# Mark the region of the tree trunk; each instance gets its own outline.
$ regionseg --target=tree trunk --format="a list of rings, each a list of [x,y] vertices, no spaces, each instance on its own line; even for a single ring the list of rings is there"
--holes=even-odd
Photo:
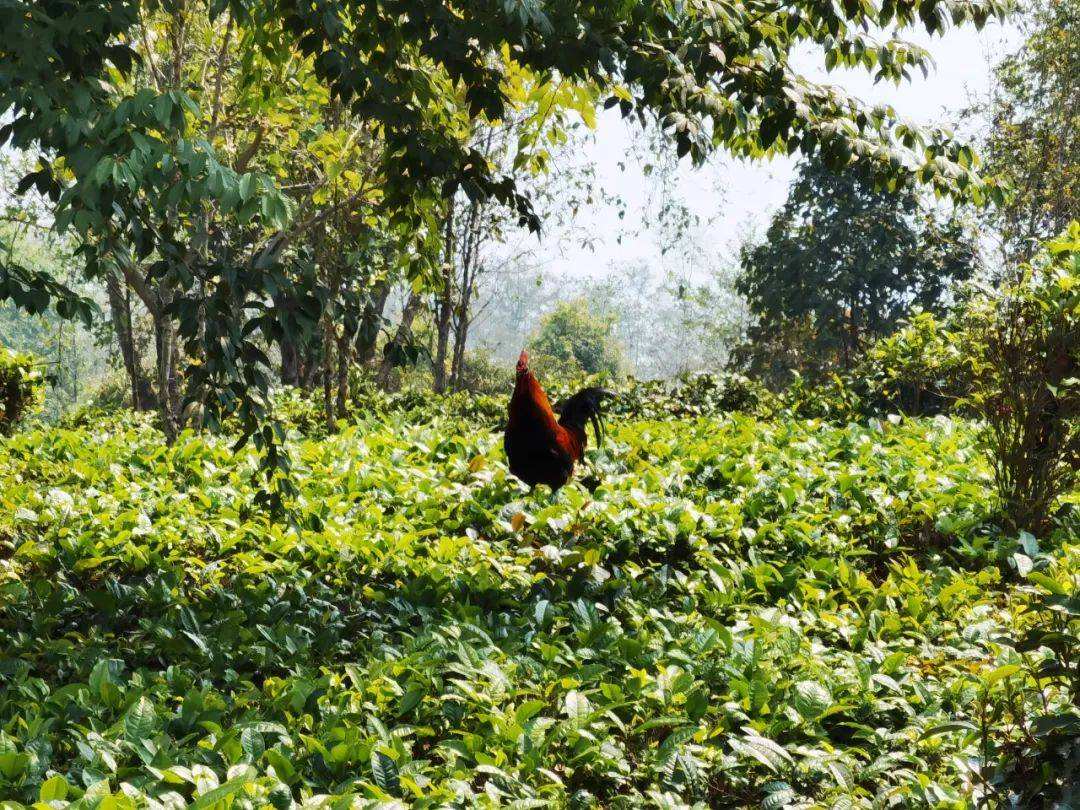
[[[330,298],[322,315],[322,347],[321,366],[322,388],[326,425],[329,432],[337,431],[334,391],[334,383],[336,375],[335,351],[338,341],[335,320],[338,316],[337,305],[340,300],[340,270],[331,264],[327,271],[326,285]]]
[[[301,380],[299,354],[295,345],[291,340],[284,338],[280,341],[281,368],[280,373],[282,384],[290,386],[299,386]]]
[[[290,335],[282,334],[278,341],[278,345],[280,356],[280,377],[283,385],[301,387],[303,380],[303,359],[299,348]],[[292,306],[289,300],[281,293],[275,293],[272,297],[274,308],[280,312],[291,313]]]
[[[456,391],[461,389],[466,346],[471,317],[471,304],[477,278],[482,269],[478,264],[479,249],[484,237],[482,221],[485,207],[482,202],[471,201],[462,241],[461,260],[461,277],[458,291],[457,312],[454,327],[454,349],[451,367],[450,389]],[[490,151],[491,139],[489,134],[488,148]]]
[[[360,325],[356,338],[356,357],[358,364],[369,367],[374,366],[379,328],[390,290],[390,280],[384,280],[377,283],[373,288],[364,309]]]
[[[153,317],[157,358],[157,381],[158,397],[164,432],[168,443],[174,442],[180,430],[181,416],[178,374],[178,350],[174,325],[165,311],[168,302],[162,301]]]
[[[384,349],[383,358],[377,378],[380,386],[384,387],[389,383],[390,375],[393,369],[393,359],[411,335],[412,324],[421,307],[422,301],[421,296],[414,291],[410,291],[402,316],[402,319],[394,336]]]
[[[463,385],[462,380],[464,369],[465,350],[468,336],[469,322],[467,307],[464,307],[455,332],[455,341],[450,380],[451,390],[460,391]]]
[[[465,355],[469,328],[471,321],[471,302],[476,276],[474,263],[475,259],[475,253],[468,260],[463,269],[463,273],[457,317],[455,322],[454,339],[454,349],[451,369],[450,386],[453,391],[461,391]]]
[[[450,298],[452,286],[452,279],[448,276],[445,283],[447,291],[439,300],[437,311],[437,344],[433,363],[434,369],[434,391],[441,394],[445,393],[448,384],[447,367],[447,358],[451,333],[452,305]]]
[[[443,288],[440,292],[436,310],[437,345],[433,361],[434,389],[436,393],[445,393],[447,386],[447,357],[453,310],[453,291],[456,272],[455,263],[456,257],[454,233],[454,201],[451,199],[444,234]]]
[[[454,349],[451,367],[450,388],[454,391],[461,391],[465,355],[469,328],[471,321],[471,305],[478,269],[476,265],[476,237],[470,240],[463,262],[460,295],[454,327]]]
[[[142,375],[141,360],[135,347],[131,317],[129,293],[122,288],[122,280],[114,273],[109,273],[106,278],[106,289],[108,297],[111,318],[117,338],[119,349],[130,384],[133,409],[137,411],[148,410],[152,404],[147,396],[147,387]]]
[[[335,415],[334,400],[332,392],[333,384],[333,348],[335,344],[333,324],[332,319],[326,314],[323,321],[323,338],[322,343],[323,347],[321,377],[325,420],[328,431],[333,432],[337,430]]]
[[[337,339],[336,409],[339,417],[345,415],[349,391],[349,375],[351,355],[350,351],[352,342],[351,337],[344,329]]]

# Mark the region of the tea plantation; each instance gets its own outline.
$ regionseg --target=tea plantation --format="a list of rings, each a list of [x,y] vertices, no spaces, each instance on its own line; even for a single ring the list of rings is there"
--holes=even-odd
[[[569,488],[529,493],[507,474],[498,432],[462,416],[407,420],[391,414],[325,438],[292,439],[297,495],[290,525],[252,507],[254,456],[231,454],[228,441],[185,435],[170,449],[152,426],[130,415],[16,434],[0,443],[0,798],[4,807],[801,807],[967,807],[980,803],[1036,806],[1050,794],[1067,803],[1077,762],[1078,501],[1063,505],[1052,537],[1010,536],[997,527],[989,473],[969,425],[943,418],[870,421],[860,426],[742,416],[611,422],[608,440]]]

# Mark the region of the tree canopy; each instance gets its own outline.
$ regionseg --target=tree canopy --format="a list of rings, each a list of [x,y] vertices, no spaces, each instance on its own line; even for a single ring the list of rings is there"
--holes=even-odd
[[[531,343],[542,364],[545,358],[556,361],[563,371],[616,375],[619,370],[621,354],[614,331],[614,319],[594,313],[583,298],[575,301],[563,302],[541,319],[539,327]]]
[[[1030,259],[1044,241],[1062,232],[1072,220],[1080,220],[1080,93],[1080,3],[1075,0],[1039,0],[1030,4],[1020,22],[1025,35],[1021,47],[997,63],[992,94],[983,111],[990,123],[984,148],[989,172],[1007,179],[1013,191],[1001,206],[987,210],[1005,242],[1006,259],[1013,261]]]
[[[867,342],[890,332],[913,307],[935,311],[947,303],[947,295],[957,282],[968,279],[977,265],[976,250],[958,217],[940,221],[914,191],[890,192],[875,189],[870,175],[856,167],[836,174],[815,160],[802,165],[784,206],[774,217],[761,243],[744,248],[742,259],[743,273],[737,284],[757,321],[750,329],[752,364],[755,370],[773,376],[795,369],[815,371],[851,366]],[[791,345],[797,346],[800,357],[788,356]]]

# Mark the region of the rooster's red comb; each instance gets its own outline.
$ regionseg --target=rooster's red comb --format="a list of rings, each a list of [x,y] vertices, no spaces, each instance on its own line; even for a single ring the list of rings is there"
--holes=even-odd
[[[519,356],[517,363],[517,373],[523,373],[528,370],[529,357],[527,352],[523,350]]]

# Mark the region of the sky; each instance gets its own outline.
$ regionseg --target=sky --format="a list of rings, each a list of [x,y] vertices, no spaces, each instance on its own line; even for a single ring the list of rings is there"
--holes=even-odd
[[[625,200],[628,213],[622,222],[613,206],[582,207],[574,230],[591,235],[589,248],[550,229],[543,239],[546,244],[544,270],[559,274],[599,276],[620,265],[643,264],[660,271],[668,259],[662,258],[654,235],[640,227],[650,185],[629,149],[636,125],[624,122],[615,109],[601,115],[593,138],[584,145],[581,159],[596,166],[596,186]],[[990,89],[991,64],[1019,44],[1019,32],[1012,26],[991,22],[980,32],[970,26],[952,29],[943,36],[931,37],[920,31],[906,31],[903,36],[931,52],[937,67],[925,79],[919,71],[912,82],[899,85],[881,83],[875,86],[869,73],[846,70],[826,73],[820,53],[797,54],[796,67],[814,81],[836,85],[865,102],[891,104],[901,116],[920,124],[955,124],[958,112]],[[763,232],[772,213],[783,203],[794,172],[795,158],[750,163],[719,154],[709,165],[696,169],[686,160],[680,166],[677,190],[692,211],[704,222],[696,235],[709,253],[730,252],[747,231]],[[981,122],[967,121],[960,130],[976,131]]]

